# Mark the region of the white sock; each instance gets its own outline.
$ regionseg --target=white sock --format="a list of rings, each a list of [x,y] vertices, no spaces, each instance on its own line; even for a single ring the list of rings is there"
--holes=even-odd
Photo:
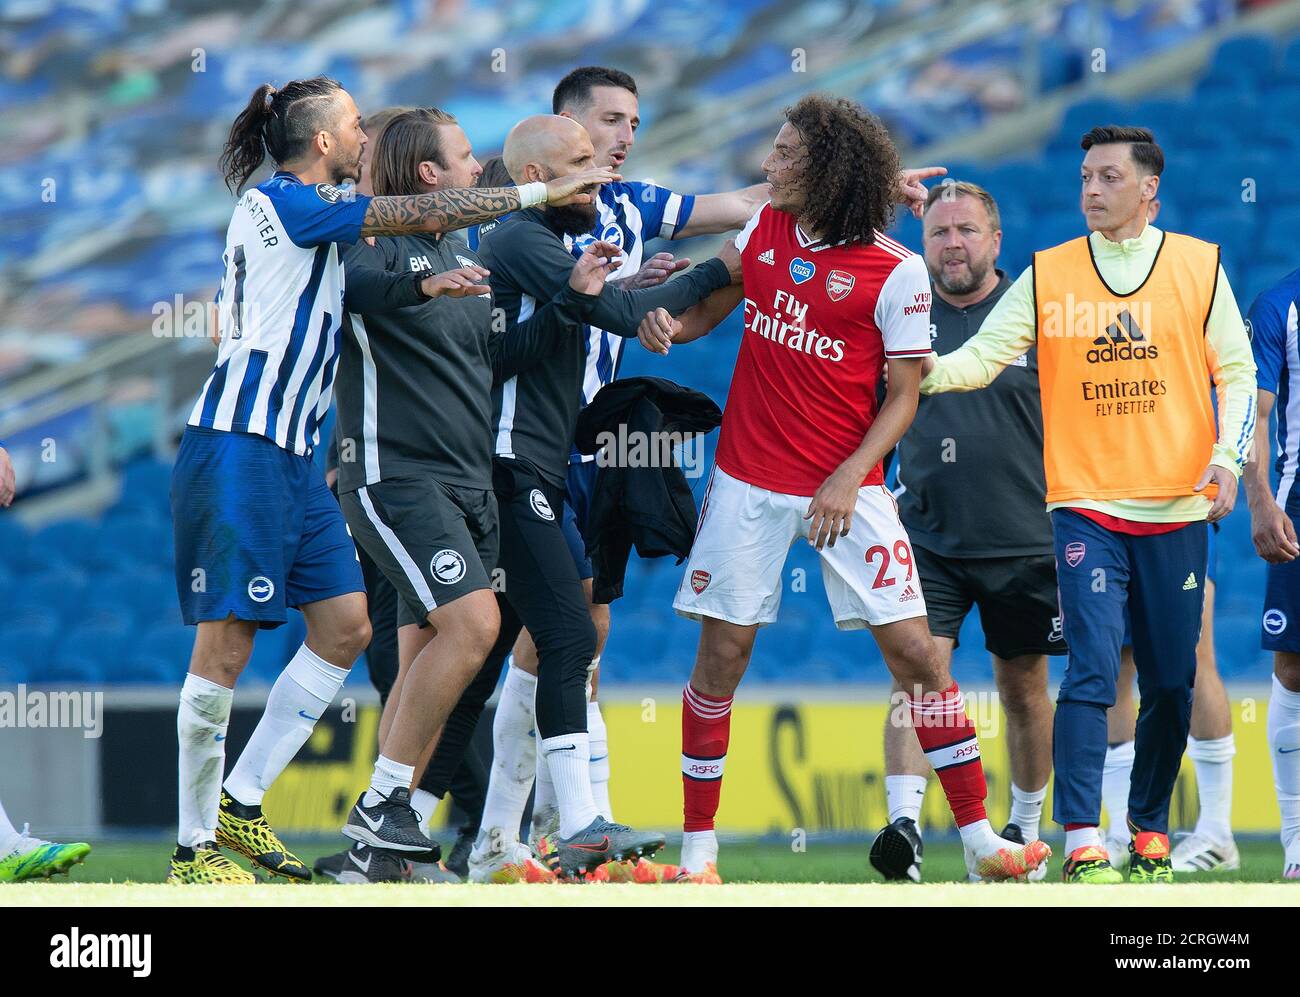
[[[598,702],[590,701],[587,707],[587,723],[590,752],[589,775],[592,797],[599,814],[612,822],[613,817],[609,794],[610,768],[607,729]]]
[[[1067,858],[1078,848],[1090,846],[1102,847],[1102,844],[1099,827],[1090,826],[1072,830],[1067,830],[1066,835],[1065,853]]]
[[[7,816],[2,803],[0,803],[0,858],[6,856],[17,846],[21,836]]]
[[[403,764],[380,754],[375,764],[370,785],[362,800],[365,807],[373,807],[392,795],[395,790],[400,788],[409,789],[414,777],[414,766]]]
[[[534,787],[534,799],[533,812],[535,816],[548,809],[557,807],[554,786],[544,753],[538,751],[536,755],[536,779]]]
[[[1128,840],[1127,819],[1127,808],[1135,750],[1135,742],[1127,741],[1107,748],[1102,776],[1102,798],[1108,817],[1111,836]]]
[[[303,643],[272,686],[263,715],[225,783],[226,792],[236,801],[247,806],[261,805],[266,792],[310,737],[316,721],[323,715],[349,674],[349,670],[331,665]]]
[[[533,734],[536,677],[512,665],[507,672],[493,720],[493,759],[479,836],[486,832],[493,841],[502,844],[517,841],[529,792],[537,769],[536,738]]]
[[[901,817],[908,817],[917,823],[919,829],[921,811],[928,780],[926,776],[910,775],[886,775],[885,783],[889,823]]]
[[[562,837],[569,837],[589,826],[598,814],[592,795],[590,776],[590,747],[587,732],[576,732],[541,740],[540,749],[545,755],[554,784],[561,822],[560,833]]]
[[[1222,738],[1202,740],[1188,737],[1188,753],[1194,763],[1200,807],[1195,831],[1218,843],[1226,844],[1232,840],[1231,819],[1233,771],[1232,759],[1235,754],[1235,739],[1231,733]]]
[[[987,818],[959,827],[959,829],[964,848],[968,849],[978,855],[988,854],[1003,846],[1003,840],[995,833]]]
[[[234,691],[188,672],[182,686],[177,717],[179,752],[178,763],[179,815],[177,844],[188,847],[215,840],[221,784],[225,760],[225,742]]]
[[[710,863],[717,864],[718,846],[715,830],[683,832],[681,855],[681,867],[690,873],[697,873],[705,871],[705,866]]]
[[[1012,783],[1012,802],[1010,822],[1019,826],[1026,842],[1038,840],[1040,831],[1040,822],[1042,809],[1047,790],[1046,786],[1035,792],[1026,791]]]
[[[441,801],[440,797],[427,790],[418,788],[412,791],[412,806],[420,816],[419,826],[422,832],[429,836],[431,818]]]
[[[1267,716],[1267,732],[1273,764],[1275,783],[1281,817],[1281,840],[1284,848],[1289,848],[1300,836],[1300,692],[1289,691],[1274,674]]]

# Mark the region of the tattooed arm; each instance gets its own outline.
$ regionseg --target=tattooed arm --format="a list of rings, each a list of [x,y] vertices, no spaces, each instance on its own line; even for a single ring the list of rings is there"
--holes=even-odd
[[[415,195],[374,197],[368,205],[360,235],[393,235],[414,232],[447,232],[485,222],[519,209],[521,205],[519,186],[489,188],[456,188]],[[589,204],[595,200],[595,187],[622,178],[608,168],[602,167],[546,181],[546,203],[550,205]]]

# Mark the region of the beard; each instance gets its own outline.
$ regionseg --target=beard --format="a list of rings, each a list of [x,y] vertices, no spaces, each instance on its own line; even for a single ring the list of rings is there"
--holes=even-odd
[[[598,216],[596,203],[581,205],[574,204],[558,206],[547,206],[547,212],[564,234],[574,236],[591,233],[595,227]]]
[[[932,278],[937,286],[947,294],[958,296],[969,294],[979,288],[987,278],[992,266],[992,261],[967,261],[967,270],[965,275],[956,279],[947,278],[941,264],[937,273],[932,273]]]
[[[354,184],[360,181],[362,171],[360,156],[348,162],[333,162],[330,167],[330,184],[336,187],[340,187],[349,182]]]

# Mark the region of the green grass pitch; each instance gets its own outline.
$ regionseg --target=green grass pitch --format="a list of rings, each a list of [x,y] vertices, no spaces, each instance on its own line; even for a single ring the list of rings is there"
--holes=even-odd
[[[1059,847],[1046,882],[1036,884],[966,884],[960,845],[947,841],[934,842],[926,849],[926,884],[884,884],[866,862],[867,843],[809,842],[804,852],[794,852],[786,845],[752,841],[723,843],[720,865],[728,884],[722,888],[679,885],[501,886],[343,886],[320,884],[298,886],[279,882],[250,887],[175,888],[162,885],[170,846],[167,841],[99,841],[85,864],[50,882],[0,886],[0,905],[122,905],[339,906],[625,905],[634,906],[792,905],[1097,906],[1259,906],[1292,905],[1300,901],[1300,883],[1279,883],[1282,855],[1276,841],[1239,841],[1243,863],[1240,871],[1182,876],[1174,886],[1068,887],[1059,883]],[[288,842],[307,863],[342,846],[340,842],[316,840]],[[663,861],[676,861],[677,849],[671,846],[659,855]]]

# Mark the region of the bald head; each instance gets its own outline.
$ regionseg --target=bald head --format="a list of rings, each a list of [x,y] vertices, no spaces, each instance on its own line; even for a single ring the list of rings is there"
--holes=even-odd
[[[591,168],[594,164],[594,150],[585,128],[572,118],[555,115],[536,115],[519,122],[508,134],[503,151],[503,158],[510,175],[519,183],[541,181]]]

